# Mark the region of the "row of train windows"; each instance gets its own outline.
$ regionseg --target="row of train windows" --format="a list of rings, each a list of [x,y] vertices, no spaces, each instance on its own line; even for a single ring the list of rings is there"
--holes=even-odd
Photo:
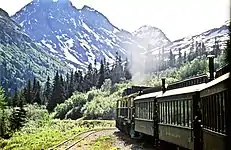
[[[206,128],[216,132],[223,133],[225,134],[226,132],[226,122],[227,114],[226,109],[228,97],[228,93],[227,91],[223,91],[223,92],[215,94],[205,97],[202,98],[201,101],[202,116],[203,128]]]
[[[158,108],[159,106],[159,115],[160,123],[176,125],[183,126],[191,127],[192,113],[192,101],[190,100],[176,100],[174,101],[170,101],[160,102]]]
[[[118,106],[116,107],[120,108],[123,107],[127,107],[128,106],[128,102],[126,101],[118,101]]]
[[[136,109],[135,110],[136,118],[146,119],[149,120],[153,120],[154,114],[153,112],[154,108],[154,101],[150,101],[148,102],[144,102],[136,103],[135,106]]]

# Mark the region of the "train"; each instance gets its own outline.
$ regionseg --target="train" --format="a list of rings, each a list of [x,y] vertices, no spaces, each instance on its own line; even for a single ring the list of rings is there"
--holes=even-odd
[[[153,144],[155,148],[164,147],[164,145],[168,145],[167,149],[209,150],[227,150],[227,135],[228,121],[227,105],[229,97],[228,89],[226,85],[230,77],[229,69],[230,64],[227,65],[217,70],[214,69],[214,58],[212,55],[209,59],[209,73],[180,81],[166,85],[166,78],[162,78],[162,85],[153,87],[133,86],[124,90],[121,98],[116,102],[116,127],[122,132],[126,134],[131,138],[140,138],[144,136],[148,136],[153,138]]]

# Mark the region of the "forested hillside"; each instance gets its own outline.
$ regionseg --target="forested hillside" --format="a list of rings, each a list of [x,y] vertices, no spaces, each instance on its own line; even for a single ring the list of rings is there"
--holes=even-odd
[[[23,32],[20,26],[15,23],[4,10],[0,9],[0,68],[0,81],[5,90],[7,95],[12,93],[16,88],[20,88],[26,85],[26,83],[29,79],[32,80],[35,76],[40,83],[45,81],[48,76],[53,77],[56,70],[60,72],[60,73],[65,74],[66,72],[70,72],[70,68],[60,61],[51,56],[47,53],[38,45],[34,41],[30,39],[30,37]]]

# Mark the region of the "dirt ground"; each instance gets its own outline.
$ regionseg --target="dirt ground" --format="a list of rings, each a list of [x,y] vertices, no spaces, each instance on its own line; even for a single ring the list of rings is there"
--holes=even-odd
[[[153,147],[150,145],[146,144],[141,140],[134,140],[130,139],[130,138],[122,133],[118,130],[117,129],[115,130],[106,130],[97,132],[92,134],[83,140],[79,143],[72,147],[71,150],[90,150],[91,146],[91,145],[94,141],[100,137],[105,136],[112,136],[114,140],[113,145],[113,147],[117,147],[118,148],[121,150],[153,150]],[[89,134],[91,132],[88,132],[81,135],[80,138],[85,136]]]

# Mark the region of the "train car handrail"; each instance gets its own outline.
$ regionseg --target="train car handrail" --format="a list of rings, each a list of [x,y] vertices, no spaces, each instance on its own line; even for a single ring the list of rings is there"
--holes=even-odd
[[[229,72],[230,70],[230,66],[231,64],[229,63],[225,65],[218,69],[217,70],[215,74],[215,78],[217,78]]]
[[[136,97],[134,100],[134,101],[141,100],[149,98],[154,98],[158,95],[162,94],[162,91],[158,91],[160,92],[155,92],[141,95]]]
[[[204,87],[206,86],[206,83],[201,83],[203,84],[199,84],[185,87],[175,89],[169,90],[168,90],[164,93],[162,95],[158,95],[155,97],[159,98],[162,97],[166,97],[174,95],[179,95],[183,94],[192,93],[198,91],[199,91]]]
[[[167,90],[170,90],[180,88],[191,86],[200,84],[205,83],[207,83],[209,80],[207,75],[200,75],[202,76],[198,76],[187,79],[180,81],[175,82],[169,85],[168,84]]]

